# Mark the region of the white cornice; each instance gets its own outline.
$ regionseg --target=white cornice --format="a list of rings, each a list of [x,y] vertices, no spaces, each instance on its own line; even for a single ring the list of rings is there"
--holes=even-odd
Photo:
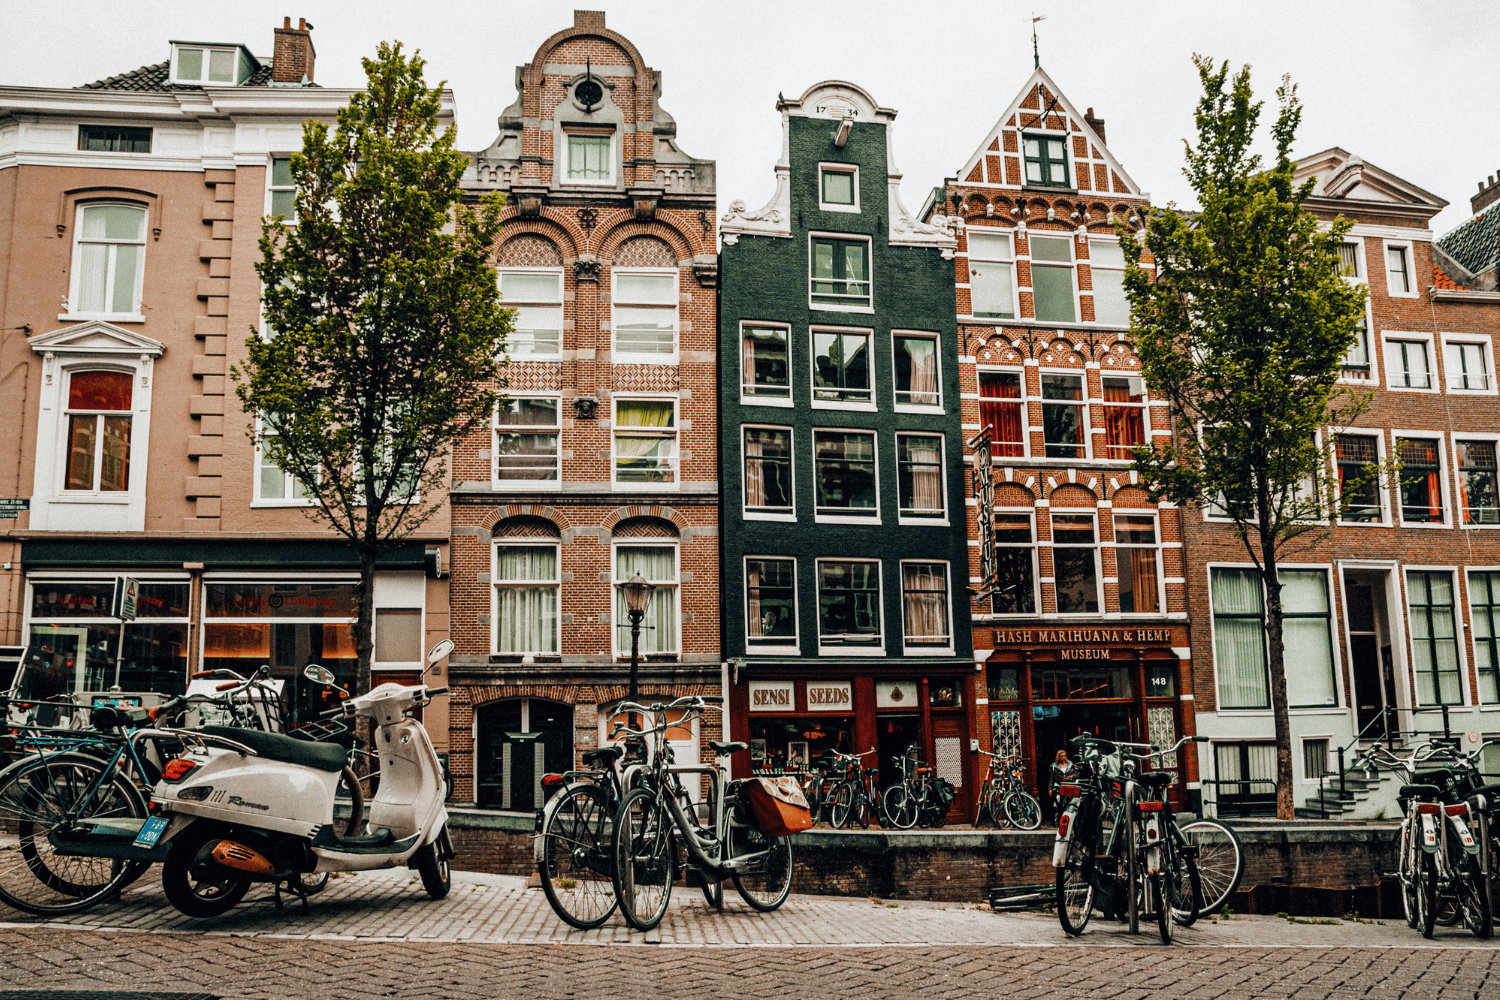
[[[1455,302],[1496,305],[1500,305],[1500,291],[1480,291],[1465,289],[1441,289],[1430,286],[1429,295],[1435,302]]]
[[[46,354],[108,354],[161,356],[166,346],[153,339],[101,320],[90,320],[28,338],[28,343],[35,352]]]

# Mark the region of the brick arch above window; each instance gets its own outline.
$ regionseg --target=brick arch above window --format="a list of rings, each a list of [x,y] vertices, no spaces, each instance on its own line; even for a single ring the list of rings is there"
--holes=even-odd
[[[543,505],[518,504],[496,507],[480,525],[486,530],[494,531],[495,527],[508,519],[530,517],[550,522],[559,532],[573,526],[563,513],[552,507]]]
[[[1034,502],[1035,498],[1030,490],[1016,483],[996,484],[995,493],[995,506],[1000,507],[1012,507],[1031,506]]]
[[[1091,508],[1095,506],[1098,500],[1093,491],[1079,484],[1063,484],[1054,489],[1049,496],[1049,502],[1051,507]]]
[[[502,266],[519,267],[563,267],[563,254],[556,244],[549,239],[535,234],[522,234],[510,238],[502,244],[497,255],[497,263]]]
[[[677,538],[679,534],[677,527],[668,521],[653,517],[637,517],[621,521],[612,529],[613,538]]]
[[[491,529],[492,537],[521,538],[556,538],[560,536],[560,531],[557,525],[550,520],[539,516],[522,515],[507,518],[499,522]]]
[[[1151,500],[1147,491],[1142,487],[1134,485],[1122,487],[1115,491],[1112,498],[1113,506],[1118,509],[1122,508],[1155,510],[1157,505]]]
[[[678,267],[678,258],[672,247],[664,240],[654,236],[635,236],[623,241],[613,253],[613,266],[634,267]]]

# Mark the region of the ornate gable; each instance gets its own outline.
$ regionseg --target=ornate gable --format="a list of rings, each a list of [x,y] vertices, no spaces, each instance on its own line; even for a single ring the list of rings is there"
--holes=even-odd
[[[165,352],[165,345],[158,341],[103,321],[95,320],[66,327],[29,338],[28,342],[34,351],[40,354],[62,354],[119,355],[160,357]]]

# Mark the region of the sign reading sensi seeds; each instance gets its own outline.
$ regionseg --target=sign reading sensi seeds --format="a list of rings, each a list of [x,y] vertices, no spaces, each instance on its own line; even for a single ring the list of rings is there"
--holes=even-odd
[[[753,712],[794,711],[796,707],[794,683],[790,681],[751,681],[749,687],[749,709]]]
[[[808,681],[806,685],[807,707],[808,712],[849,712],[852,707],[851,681]]]

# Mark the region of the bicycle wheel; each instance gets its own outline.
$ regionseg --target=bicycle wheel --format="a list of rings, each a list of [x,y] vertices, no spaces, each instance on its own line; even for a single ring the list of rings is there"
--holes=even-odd
[[[1142,885],[1144,877],[1144,868],[1137,846],[1137,828],[1134,821],[1126,821],[1125,831],[1127,838],[1124,848],[1127,859],[1127,879],[1126,883],[1128,928],[1132,935],[1139,933],[1139,922],[1141,910]]]
[[[675,853],[672,842],[672,819],[666,808],[658,805],[654,789],[638,788],[628,793],[622,801],[616,816],[613,833],[613,851],[612,882],[621,911],[630,925],[640,930],[650,930],[659,924],[667,909],[675,874]]]
[[[1220,911],[1240,884],[1244,871],[1244,853],[1240,840],[1231,828],[1218,820],[1202,819],[1181,826],[1180,830],[1188,844],[1198,847],[1197,867],[1199,871],[1202,889],[1202,903],[1199,916],[1210,916]]]
[[[39,915],[57,915],[80,911],[119,892],[149,867],[146,863],[105,858],[62,855],[55,850],[50,836],[73,822],[80,824],[143,818],[147,815],[145,803],[136,787],[121,774],[106,776],[104,762],[89,756],[68,754],[51,757],[43,762],[14,765],[0,790],[0,850],[0,900],[19,910]]]
[[[1414,872],[1414,891],[1419,929],[1424,937],[1429,939],[1433,937],[1436,922],[1437,896],[1436,898],[1437,876],[1435,857],[1424,850],[1418,850]]]
[[[753,825],[730,829],[731,860],[746,858],[745,866],[733,869],[733,880],[737,891],[744,901],[758,911],[769,912],[778,909],[786,900],[790,892],[793,876],[793,864],[790,837],[768,837]]]
[[[1411,826],[1410,817],[1405,817],[1393,843],[1395,870],[1400,886],[1404,916],[1409,928],[1416,929],[1418,925],[1414,875],[1415,861],[1410,834]]]
[[[872,816],[878,827],[884,828],[885,824],[878,799],[872,803],[870,790],[862,783],[854,785],[854,793],[853,816],[862,829],[869,829]]]
[[[1458,906],[1465,924],[1478,939],[1487,939],[1493,934],[1493,915],[1486,877],[1477,857],[1465,856],[1455,879]]]
[[[849,825],[853,810],[855,792],[852,783],[846,781],[838,783],[830,796],[829,819],[832,826],[839,829],[844,829]]]
[[[1168,900],[1174,921],[1180,926],[1191,927],[1199,917],[1203,899],[1201,878],[1196,859],[1192,854],[1180,849],[1173,849],[1173,863],[1169,870],[1168,887]]]
[[[822,817],[823,807],[821,792],[823,781],[821,774],[804,781],[802,789],[809,808],[811,822],[814,827],[819,823]]]
[[[604,791],[596,785],[579,783],[571,785],[558,794],[545,812],[538,853],[539,876],[546,898],[559,917],[572,926],[582,929],[598,927],[609,918],[617,904],[612,881],[612,832],[609,803]]]
[[[1028,792],[1020,790],[1013,790],[1004,797],[1002,807],[1008,821],[1020,830],[1030,830],[1038,828],[1041,822],[1041,809],[1038,800]]]
[[[1070,936],[1079,936],[1088,924],[1092,911],[1095,891],[1090,879],[1093,869],[1092,851],[1077,838],[1070,843],[1064,865],[1056,870],[1056,906],[1060,923],[1065,933]]]
[[[897,829],[910,829],[915,825],[917,817],[916,800],[904,784],[895,784],[885,791],[882,802],[884,815],[891,826]]]

